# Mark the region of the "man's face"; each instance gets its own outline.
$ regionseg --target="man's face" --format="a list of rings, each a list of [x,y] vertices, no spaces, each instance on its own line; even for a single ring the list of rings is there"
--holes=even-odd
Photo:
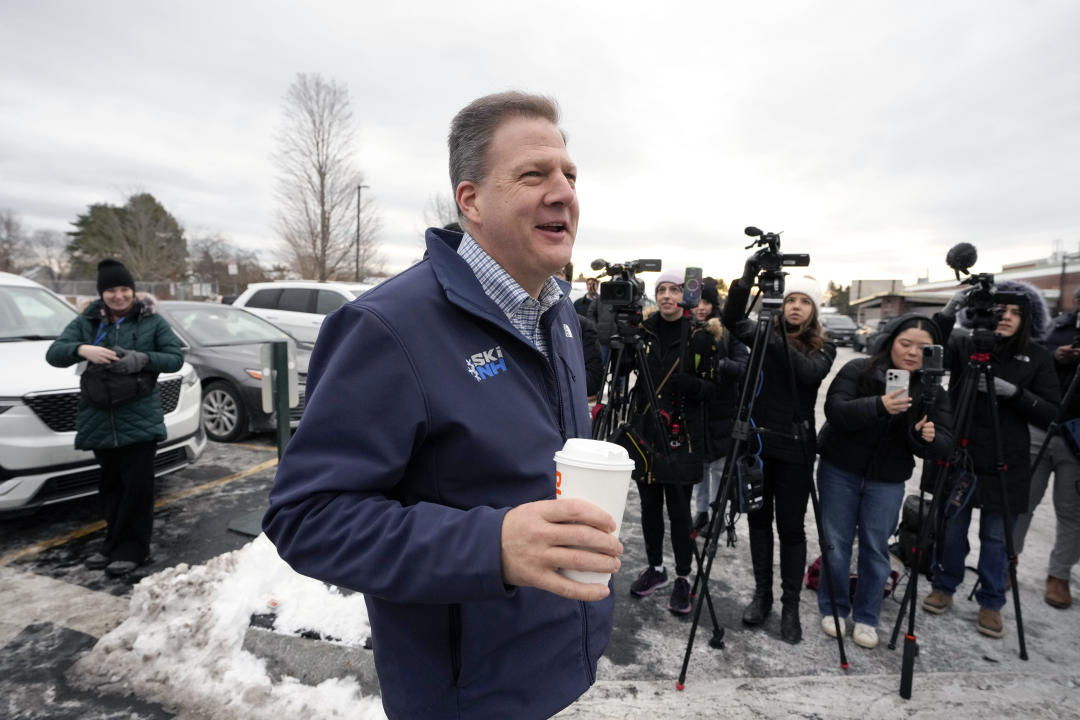
[[[678,306],[683,296],[682,288],[677,284],[669,282],[664,282],[659,284],[656,290],[656,300],[658,308],[662,318],[668,321],[673,321],[682,317],[683,313],[682,308]]]
[[[516,117],[503,121],[496,130],[487,152],[488,176],[480,182],[462,181],[457,188],[457,200],[478,243],[530,294],[537,294],[547,277],[558,272],[570,259],[576,232],[579,210],[576,192],[576,169],[567,152],[561,133],[555,125],[544,119]]]
[[[597,291],[598,283],[596,279],[590,278],[586,280],[587,294],[589,297],[593,297],[597,295]]]

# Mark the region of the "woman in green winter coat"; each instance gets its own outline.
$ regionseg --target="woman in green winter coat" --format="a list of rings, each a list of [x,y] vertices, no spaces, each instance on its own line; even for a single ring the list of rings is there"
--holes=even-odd
[[[111,576],[124,576],[149,559],[154,497],[154,459],[158,442],[167,439],[156,373],[178,371],[184,362],[180,343],[164,318],[155,314],[151,304],[136,300],[133,277],[123,264],[107,258],[98,264],[97,290],[101,296],[67,326],[46,352],[46,360],[53,366],[64,367],[80,362],[106,367],[107,371],[121,375],[141,374],[151,382],[152,390],[122,404],[106,407],[90,403],[84,392],[77,412],[75,448],[93,451],[101,466],[100,492],[108,531],[100,550],[86,559],[87,568],[104,570]]]

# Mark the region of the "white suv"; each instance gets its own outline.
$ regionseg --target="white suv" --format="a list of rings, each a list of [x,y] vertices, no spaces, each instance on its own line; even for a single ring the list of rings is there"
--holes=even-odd
[[[314,343],[326,315],[373,288],[374,284],[360,283],[300,281],[282,281],[250,284],[247,289],[232,303],[261,317],[289,333],[299,341]]]
[[[97,493],[100,469],[92,452],[74,449],[75,420],[79,399],[79,382],[74,366],[56,369],[45,361],[46,349],[78,313],[74,308],[59,296],[39,284],[19,276],[0,272],[0,513],[20,511]],[[196,460],[206,447],[206,438],[200,421],[201,385],[194,368],[187,361],[178,372],[161,374],[158,381],[168,438],[158,445],[154,466],[158,476],[181,469]]]

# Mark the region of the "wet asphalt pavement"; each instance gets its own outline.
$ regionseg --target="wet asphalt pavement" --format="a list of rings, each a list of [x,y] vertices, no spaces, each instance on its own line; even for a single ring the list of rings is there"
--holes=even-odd
[[[29,516],[0,518],[0,596],[7,608],[0,616],[0,718],[125,720],[181,717],[159,706],[132,698],[92,692],[71,687],[63,675],[79,656],[95,644],[97,637],[123,618],[133,585],[145,576],[182,563],[194,565],[247,544],[252,537],[228,528],[255,523],[266,505],[277,457],[273,435],[259,435],[237,444],[209,443],[198,463],[157,480],[152,559],[125,578],[110,578],[100,570],[86,570],[82,561],[97,549],[104,530],[83,533],[101,519],[96,497],[46,507]],[[34,615],[58,615],[68,622],[34,621]]]

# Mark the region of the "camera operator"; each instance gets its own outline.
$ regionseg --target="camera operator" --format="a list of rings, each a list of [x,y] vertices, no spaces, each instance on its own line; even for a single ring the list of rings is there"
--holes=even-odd
[[[1051,356],[1038,342],[1047,333],[1049,323],[1047,307],[1037,288],[1019,281],[999,281],[995,286],[996,293],[1023,294],[1027,301],[1023,306],[1008,304],[1000,307],[991,356],[1000,427],[1000,451],[1006,466],[1007,505],[1014,525],[1017,514],[1028,510],[1030,482],[1029,423],[1045,428],[1054,419],[1060,394]],[[965,559],[969,550],[967,538],[973,507],[980,507],[978,576],[981,582],[975,596],[980,608],[976,629],[983,635],[1000,639],[1004,633],[1000,610],[1005,604],[1008,573],[1004,510],[996,466],[997,456],[989,397],[981,376],[968,433],[968,447],[976,480],[974,501],[957,510],[945,523],[943,537],[938,538],[941,563],[934,573],[931,593],[921,602],[924,610],[938,615],[947,611],[952,604],[952,596],[963,579]],[[944,363],[951,372],[949,395],[955,407],[965,366],[975,350],[971,335],[950,336]],[[974,289],[957,292],[944,309],[933,317],[944,335],[950,334],[958,312],[961,325],[971,327],[975,320],[972,309],[966,309]],[[923,473],[923,488],[931,491],[929,474]]]
[[[864,648],[875,648],[883,590],[890,571],[889,538],[895,531],[907,481],[914,467],[914,456],[930,459],[945,458],[953,446],[948,395],[938,391],[929,408],[922,390],[923,347],[941,344],[941,332],[928,316],[909,313],[891,321],[883,331],[885,339],[870,358],[855,358],[844,365],[829,386],[825,407],[826,422],[819,436],[820,456],[817,478],[823,528],[829,545],[827,563],[822,564],[832,575],[840,634],[845,630],[844,620],[850,612],[854,621],[853,642]],[[832,638],[838,634],[827,584],[821,582],[818,591],[818,605],[822,615],[822,630]],[[913,375],[909,388],[886,393],[886,369],[906,370]],[[853,603],[847,593],[850,561],[857,530],[858,534],[858,582]]]
[[[752,419],[756,427],[768,431],[760,435],[764,478],[764,506],[748,514],[750,545],[755,584],[754,596],[741,617],[744,625],[761,625],[770,613],[773,599],[773,505],[780,544],[780,567],[782,594],[781,637],[789,643],[800,643],[802,634],[799,612],[800,590],[806,563],[805,512],[809,497],[811,469],[805,465],[813,462],[814,449],[804,452],[803,442],[812,443],[815,435],[814,408],[819,386],[829,371],[836,356],[835,346],[826,340],[817,310],[823,296],[818,280],[805,276],[787,276],[782,305],[783,324],[778,316],[765,357]],[[752,345],[757,324],[743,316],[759,267],[757,254],[746,262],[743,276],[732,283],[722,313],[723,324],[748,346]],[[794,375],[796,397],[792,399],[789,369]],[[803,440],[792,432],[795,425],[802,426]]]
[[[1059,431],[1050,439],[1045,453],[1032,478],[1027,512],[1020,515],[1014,530],[1015,553],[1020,554],[1036,507],[1042,499],[1048,485],[1050,473],[1054,474],[1053,502],[1056,519],[1055,541],[1050,556],[1044,598],[1047,604],[1059,609],[1068,609],[1072,602],[1069,586],[1071,570],[1080,559],[1080,462],[1074,449]],[[1080,324],[1077,310],[1061,313],[1054,319],[1052,331],[1042,346],[1052,352],[1062,395],[1066,392],[1080,361]],[[1080,418],[1080,392],[1075,392],[1060,419],[1063,425]],[[1034,427],[1031,434],[1031,453],[1033,462],[1045,438],[1043,430]],[[1074,302],[1080,303],[1080,287],[1073,294]]]
[[[648,476],[636,479],[641,502],[641,522],[649,564],[632,584],[630,590],[637,597],[649,596],[670,582],[663,562],[664,506],[666,502],[677,575],[667,608],[676,614],[688,614],[692,608],[689,577],[692,568],[693,550],[691,534],[690,494],[692,485],[702,479],[702,467],[707,455],[705,407],[715,391],[713,358],[716,342],[700,323],[693,323],[681,308],[683,276],[675,272],[663,271],[656,280],[655,293],[658,309],[641,323],[648,372],[656,383],[657,398],[636,396],[635,415],[645,421],[644,435],[655,449],[659,443],[668,443],[670,455],[666,461],[656,452],[651,459]],[[648,407],[654,401],[667,428],[655,428]]]
[[[737,413],[739,385],[745,373],[750,350],[730,332],[725,332],[719,317],[720,301],[716,279],[704,278],[701,300],[691,311],[695,320],[704,324],[707,331],[716,339],[715,376],[718,387],[707,409],[710,454],[703,472],[703,481],[695,489],[696,514],[694,520],[694,529],[703,533],[708,527],[710,503],[715,501],[721,484],[726,458],[732,444],[731,431]]]

